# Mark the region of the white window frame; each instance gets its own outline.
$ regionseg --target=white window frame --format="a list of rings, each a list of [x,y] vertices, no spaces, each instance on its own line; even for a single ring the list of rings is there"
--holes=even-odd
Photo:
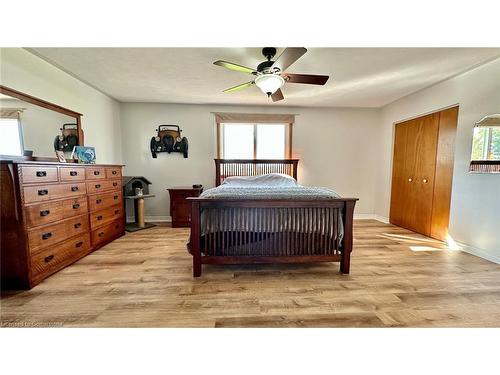
[[[257,159],[257,139],[258,125],[264,125],[268,126],[279,125],[284,125],[284,139],[285,143],[283,159],[291,158],[292,154],[292,124],[288,123],[279,122],[273,123],[256,122],[250,123],[246,122],[238,123],[229,122],[225,123],[217,123],[217,157],[223,159],[225,158],[224,154],[225,144],[224,130],[225,124],[236,125],[253,125],[253,160]]]

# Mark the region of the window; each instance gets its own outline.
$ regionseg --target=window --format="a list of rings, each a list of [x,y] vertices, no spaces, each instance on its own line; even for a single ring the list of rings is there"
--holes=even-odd
[[[500,160],[500,126],[495,127],[475,127],[473,137],[472,160]]]
[[[256,124],[240,123],[220,123],[220,129],[219,152],[221,157],[225,159],[283,159],[290,155],[290,141],[289,124],[255,123]]]
[[[23,155],[22,135],[20,125],[18,119],[8,118],[0,118],[0,155]]]
[[[485,116],[474,125],[472,147],[470,169],[471,172],[482,173],[500,173],[500,114],[492,114]]]

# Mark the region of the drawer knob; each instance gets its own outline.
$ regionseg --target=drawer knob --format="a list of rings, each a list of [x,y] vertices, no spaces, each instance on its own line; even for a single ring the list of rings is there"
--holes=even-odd
[[[102,215],[98,215],[100,216],[97,216],[97,220],[102,220],[103,216]]]
[[[115,210],[114,213],[117,214],[119,213],[119,210]]]
[[[42,217],[46,216],[50,214],[50,210],[42,210],[44,211],[40,211],[40,216]]]
[[[47,173],[46,171],[37,171],[36,174],[37,177],[46,177]]]
[[[101,173],[98,171],[94,171],[93,173],[94,175],[98,175]]]
[[[44,261],[47,263],[53,260],[54,256],[55,255],[50,255],[46,257],[45,256]]]
[[[115,227],[115,229],[119,229],[120,225],[118,224],[116,224]]]
[[[77,209],[80,208],[80,204],[76,203],[77,204],[73,204],[72,208],[73,206],[73,209]]]
[[[81,241],[77,243],[76,242],[75,247],[77,247],[78,248],[82,246],[83,244],[83,242]]]
[[[95,187],[97,189],[98,189],[102,186],[100,184],[96,184]]]
[[[98,204],[102,203],[102,199],[97,199],[96,202],[96,204]]]
[[[118,199],[118,195],[115,195],[114,198],[115,200]]]
[[[99,232],[98,235],[100,237],[102,237],[104,234],[104,232]]]
[[[76,186],[72,186],[71,189],[72,192],[78,191],[80,189]]]
[[[117,171],[113,170],[112,173],[114,175],[118,174],[117,173]]]
[[[46,189],[42,189],[44,190],[38,190],[38,195],[43,196],[48,194],[48,190]]]
[[[81,228],[81,223],[76,223],[74,226],[75,229],[79,228],[80,226]]]
[[[117,186],[117,182],[113,182],[113,186],[116,187]]]
[[[45,240],[49,239],[52,235],[52,234],[53,233],[50,232],[42,234],[42,239]]]
[[[70,176],[77,176],[78,174],[78,172],[76,171],[70,171]]]

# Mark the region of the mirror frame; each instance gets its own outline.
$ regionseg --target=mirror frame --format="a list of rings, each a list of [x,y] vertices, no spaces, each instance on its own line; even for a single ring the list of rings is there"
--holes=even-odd
[[[2,85],[0,85],[0,93],[6,95],[10,96],[35,105],[60,113],[72,117],[76,120],[78,135],[78,146],[84,146],[84,134],[81,125],[81,118],[83,114],[76,112],[58,105],[33,96]],[[14,155],[0,155],[0,159],[7,159],[12,160],[12,159],[35,160],[45,160],[43,161],[53,160],[57,161],[57,158],[40,157],[34,156],[30,157]]]

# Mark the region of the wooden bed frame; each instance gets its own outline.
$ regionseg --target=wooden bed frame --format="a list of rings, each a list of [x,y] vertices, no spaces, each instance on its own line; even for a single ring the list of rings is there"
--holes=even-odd
[[[191,236],[188,248],[193,257],[193,277],[201,276],[202,264],[246,264],[269,263],[340,262],[340,271],[345,274],[349,274],[353,237],[353,212],[357,198],[347,198],[312,200],[240,199],[188,198],[191,202]],[[220,185],[225,178],[231,176],[252,176],[270,173],[285,173],[297,179],[298,159],[270,160],[257,159],[253,160],[215,159],[216,171],[216,186]],[[244,216],[246,230],[236,231],[221,231],[210,229],[202,234],[201,217],[202,211],[208,214],[217,212],[217,224],[224,229],[224,222],[230,223],[237,213]],[[337,218],[340,212],[345,233],[342,241],[334,238],[340,224]],[[246,209],[247,214],[241,214],[243,208],[255,210],[259,215],[250,215]]]

